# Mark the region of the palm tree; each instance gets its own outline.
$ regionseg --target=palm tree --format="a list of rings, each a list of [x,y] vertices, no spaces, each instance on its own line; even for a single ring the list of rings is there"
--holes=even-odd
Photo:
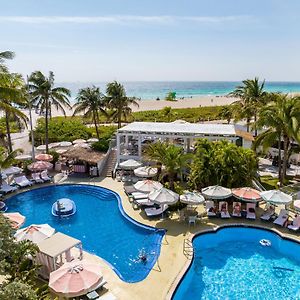
[[[112,118],[118,122],[118,128],[122,127],[121,126],[122,117],[126,118],[131,114],[132,110],[130,106],[133,105],[138,107],[139,105],[137,101],[138,99],[135,97],[128,97],[126,96],[126,92],[124,86],[116,81],[107,84],[106,92],[106,96],[107,106],[108,108],[113,110]]]
[[[5,148],[1,147],[0,148],[0,184],[2,184],[2,170],[10,167],[14,164],[15,160],[15,157],[23,150],[19,149],[18,149],[9,153],[6,152]]]
[[[15,55],[14,52],[10,51],[3,51],[5,52],[0,52],[0,72],[8,72],[8,70],[4,63],[5,63],[5,60],[12,59],[13,59]]]
[[[35,71],[30,75],[29,80],[28,78],[29,83],[28,87],[32,97],[34,105],[41,111],[39,112],[45,112],[45,137],[46,151],[48,154],[48,142],[49,144],[48,134],[49,116],[51,116],[51,109],[52,105],[58,110],[60,110],[65,116],[66,114],[64,107],[71,108],[68,97],[72,96],[71,95],[70,90],[63,87],[54,87],[54,75],[52,71],[49,72],[49,77],[46,77],[43,73],[39,71]]]
[[[222,119],[224,119],[227,121],[228,125],[233,117],[233,107],[229,106],[223,106],[221,109],[221,110],[218,117]]]
[[[99,129],[98,128],[99,120],[99,116],[102,112],[102,114],[106,114],[104,97],[101,93],[99,88],[98,88],[94,86],[93,87],[89,87],[82,89],[80,89],[76,98],[77,103],[73,106],[75,108],[73,116],[74,115],[84,112],[84,117],[90,118],[90,116],[93,120],[98,140],[99,139],[100,139]]]

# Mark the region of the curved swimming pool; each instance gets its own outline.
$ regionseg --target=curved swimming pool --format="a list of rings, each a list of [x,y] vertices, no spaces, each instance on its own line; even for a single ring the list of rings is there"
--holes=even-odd
[[[194,299],[263,299],[267,300],[272,299],[300,299],[300,287],[299,283],[300,273],[300,244],[280,237],[279,235],[270,231],[261,229],[246,227],[228,227],[220,229],[216,232],[200,234],[193,239],[194,251],[194,258],[187,272],[181,281],[173,296],[173,300]],[[271,242],[271,246],[263,246],[259,243],[263,238]]]
[[[147,276],[154,265],[160,253],[161,242],[165,231],[142,225],[127,216],[124,212],[121,203],[119,195],[113,191],[100,187],[84,185],[58,185],[39,188],[32,190],[13,196],[6,201],[8,207],[8,211],[17,211],[26,216],[26,222],[24,225],[47,223],[58,231],[79,239],[82,241],[84,250],[99,256],[104,259],[110,264],[121,279],[127,282],[137,282],[143,280]],[[77,211],[75,215],[67,218],[60,218],[54,217],[51,213],[52,203],[61,198],[69,198],[75,202],[77,207]],[[146,253],[147,261],[141,261],[138,256],[141,252]]]

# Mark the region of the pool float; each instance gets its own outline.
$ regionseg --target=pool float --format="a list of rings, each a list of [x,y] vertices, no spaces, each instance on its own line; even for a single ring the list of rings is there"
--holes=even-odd
[[[271,241],[270,241],[266,239],[262,239],[262,241],[261,239],[259,243],[263,246],[269,246],[267,247],[271,246]]]

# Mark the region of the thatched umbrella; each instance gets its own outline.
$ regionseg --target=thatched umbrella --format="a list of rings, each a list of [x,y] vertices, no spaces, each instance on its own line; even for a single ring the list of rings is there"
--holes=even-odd
[[[97,151],[95,151],[89,148],[75,147],[73,147],[61,155],[69,159],[75,159],[86,162],[92,164],[96,164],[101,160],[104,158],[105,154]]]

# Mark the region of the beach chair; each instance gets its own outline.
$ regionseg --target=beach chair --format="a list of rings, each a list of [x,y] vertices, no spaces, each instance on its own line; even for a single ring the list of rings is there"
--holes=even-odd
[[[130,195],[132,195],[134,201],[137,200],[144,199],[148,199],[148,194],[140,192],[134,192]]]
[[[288,229],[295,231],[298,231],[300,227],[300,216],[296,216],[298,217],[295,217],[290,225],[288,225]]]
[[[137,192],[137,191],[133,185],[124,185],[124,190],[125,192],[128,196],[135,192]]]
[[[146,206],[150,207],[148,206],[154,206],[154,205],[151,201],[150,202],[148,198],[142,198],[144,199],[140,199],[134,200],[134,204],[135,204],[139,207]]]
[[[281,209],[279,214],[277,218],[275,219],[273,223],[275,224],[283,227],[286,223],[288,220],[289,215],[287,210],[283,209]]]
[[[27,179],[23,174],[22,176],[16,177],[14,179],[17,185],[21,187],[33,186],[32,185],[33,183]]]
[[[272,205],[267,204],[265,208],[264,212],[261,216],[260,219],[265,221],[269,221],[271,218],[275,213],[275,207]]]
[[[1,193],[7,194],[7,193],[16,191],[18,188],[19,187],[9,185],[6,181],[2,181],[2,184],[0,190]]]
[[[44,182],[51,181],[51,179],[48,175],[47,170],[45,170],[41,172],[40,176],[41,178]]]
[[[241,217],[241,202],[233,202],[233,206],[232,215],[234,217]]]
[[[216,217],[216,211],[214,202],[209,200],[210,201],[206,201],[206,208],[207,216],[210,217]]]
[[[256,218],[255,208],[256,204],[254,203],[247,203],[246,208],[246,218],[249,219],[255,220]]]
[[[32,180],[37,183],[43,183],[45,182],[41,179],[40,174],[41,173],[32,173]]]
[[[144,210],[148,218],[149,217],[153,217],[161,215],[168,209],[168,205],[161,205],[163,206],[155,207],[147,208]]]
[[[228,203],[224,201],[221,201],[219,204],[219,210],[221,214],[221,218],[230,218],[230,215],[228,211]]]

